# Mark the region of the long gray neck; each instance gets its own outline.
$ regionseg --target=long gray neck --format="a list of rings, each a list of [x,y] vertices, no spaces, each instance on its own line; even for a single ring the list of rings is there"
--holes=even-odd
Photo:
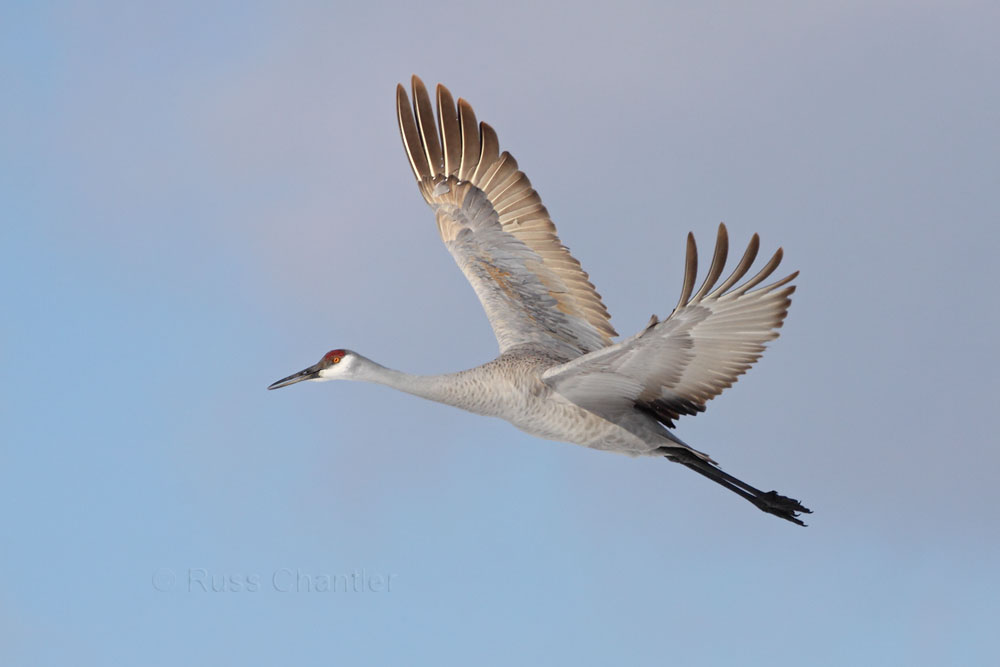
[[[475,369],[452,374],[438,375],[413,375],[385,367],[364,357],[363,363],[359,366],[352,379],[381,384],[416,396],[479,413],[484,414],[483,395],[478,389],[483,384],[476,381]]]

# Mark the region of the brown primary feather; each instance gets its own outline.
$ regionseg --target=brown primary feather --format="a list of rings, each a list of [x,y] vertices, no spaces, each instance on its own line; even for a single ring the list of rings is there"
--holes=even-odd
[[[422,82],[418,79],[414,79],[413,83],[414,97],[414,103],[417,125],[429,164],[433,174],[439,173],[443,167],[443,157],[441,145],[437,133],[434,129],[434,117],[430,99]]]

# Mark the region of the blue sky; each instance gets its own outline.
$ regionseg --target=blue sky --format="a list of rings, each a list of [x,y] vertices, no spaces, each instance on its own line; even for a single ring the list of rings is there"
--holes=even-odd
[[[987,664],[999,660],[992,630],[1000,611],[998,500],[996,301],[1000,159],[999,12],[994,3],[953,2],[547,4],[367,3],[5,3],[0,11],[0,169],[2,277],[0,494],[5,526],[0,558],[0,662],[13,665],[184,664],[629,664],[908,665]],[[394,117],[394,86],[413,72],[468,99],[529,176],[626,336],[676,302],[688,230],[706,247],[723,219],[736,246],[760,232],[764,250],[784,246],[787,266],[803,271],[787,324],[760,364],[696,418],[681,420],[678,434],[744,480],[800,498],[815,511],[804,530],[768,516],[681,467],[536,440],[507,425],[373,386],[336,383],[265,392],[267,384],[312,363],[331,347],[350,347],[389,366],[423,374],[459,370],[493,358],[496,344],[475,296],[441,244],[404,158]],[[342,589],[357,574],[363,591]]]

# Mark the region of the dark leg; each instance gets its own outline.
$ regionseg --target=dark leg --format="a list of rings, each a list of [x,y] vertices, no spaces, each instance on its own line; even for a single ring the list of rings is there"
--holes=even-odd
[[[811,511],[803,506],[797,500],[780,495],[773,490],[765,493],[726,473],[714,465],[703,460],[683,448],[663,448],[664,456],[674,462],[680,463],[717,483],[749,501],[764,512],[770,513],[802,526],[807,525],[797,518],[798,513],[811,513]]]

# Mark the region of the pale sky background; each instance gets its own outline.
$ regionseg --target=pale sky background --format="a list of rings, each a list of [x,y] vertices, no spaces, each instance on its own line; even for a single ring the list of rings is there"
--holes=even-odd
[[[7,665],[348,665],[411,664],[946,665],[999,664],[1000,573],[997,263],[1000,256],[1000,8],[993,2],[533,3],[499,3],[49,3],[5,2],[0,11],[0,199],[2,203],[0,448],[0,663]],[[678,434],[748,482],[800,498],[815,511],[806,530],[767,515],[682,467],[533,439],[509,425],[369,385],[308,384],[268,393],[268,383],[313,363],[331,347],[349,347],[392,367],[424,374],[462,369],[492,359],[497,346],[475,296],[444,249],[406,163],[394,116],[394,86],[415,73],[468,99],[519,160],[626,336],[674,305],[682,277],[684,236],[691,229],[707,249],[719,221],[726,221],[735,247],[758,231],[765,252],[784,246],[787,267],[803,271],[786,326],[761,363],[699,416],[681,420]],[[363,571],[392,580],[390,591],[286,590],[292,572],[315,580]]]

